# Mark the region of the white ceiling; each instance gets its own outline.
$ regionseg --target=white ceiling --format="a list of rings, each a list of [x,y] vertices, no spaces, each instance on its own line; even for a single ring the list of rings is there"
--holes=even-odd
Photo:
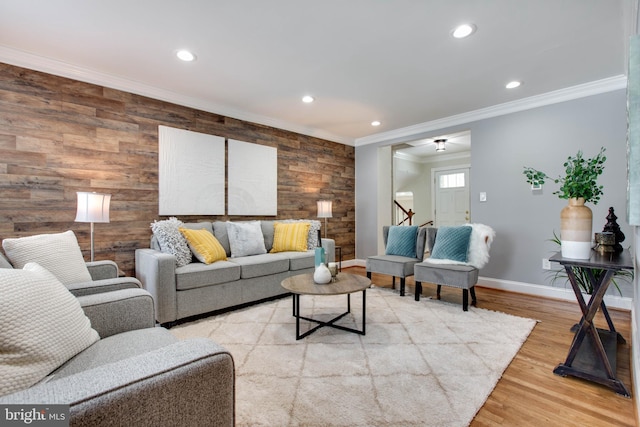
[[[0,0],[0,61],[113,87],[218,113],[353,145],[366,138],[425,123],[624,74],[626,69],[626,38],[634,29],[636,0],[331,0],[313,1],[291,0],[118,0],[98,1],[76,0]],[[470,38],[459,40],[450,36],[451,29],[463,22],[475,23],[477,30]],[[188,48],[197,54],[197,61],[185,64],[173,56],[179,48]],[[506,90],[503,85],[516,78],[525,82],[519,89]],[[317,99],[313,104],[302,104],[301,97],[309,93]],[[378,128],[369,125],[374,119],[383,122]]]
[[[422,138],[404,143],[394,145],[394,152],[401,155],[405,158],[420,162],[428,162],[452,159],[452,155],[459,156],[463,153],[470,155],[471,135],[470,131],[462,131],[426,138]],[[435,140],[446,139],[444,151],[437,152]]]

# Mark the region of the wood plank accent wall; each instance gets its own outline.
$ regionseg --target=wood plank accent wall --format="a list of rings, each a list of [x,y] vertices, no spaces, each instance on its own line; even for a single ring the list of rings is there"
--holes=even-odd
[[[333,200],[333,218],[328,219],[329,237],[342,247],[343,259],[353,259],[355,254],[355,151],[353,147],[270,127],[234,119],[125,92],[0,63],[0,239],[74,230],[87,261],[90,257],[89,223],[75,223],[76,190],[112,193],[110,223],[95,224],[95,259],[113,259],[127,275],[134,275],[134,250],[149,246],[150,222],[165,218],[158,215],[158,125],[164,125],[278,148],[278,217],[223,217],[185,216],[178,219],[189,221],[305,218],[316,219],[316,201],[322,199]]]

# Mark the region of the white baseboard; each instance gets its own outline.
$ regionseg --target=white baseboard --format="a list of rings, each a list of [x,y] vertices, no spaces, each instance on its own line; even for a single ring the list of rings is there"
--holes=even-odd
[[[532,284],[484,277],[480,276],[478,280],[478,286],[515,292],[531,295],[558,299],[576,302],[576,298],[572,289],[558,288],[544,285]],[[633,299],[626,297],[622,297],[614,295],[605,295],[604,300],[608,308],[615,308],[627,310],[632,310],[633,304]],[[586,302],[589,298],[589,295],[584,295]]]
[[[535,284],[483,277],[478,278],[478,286],[490,288],[521,293],[529,295],[552,298],[576,302],[576,299],[572,289],[567,289]],[[615,296],[616,295],[605,295],[604,300],[608,308],[614,308],[628,310],[632,310],[633,306],[633,302],[632,298]],[[343,267],[357,266],[362,267],[366,266],[366,260],[355,259],[341,262]],[[585,296],[585,300],[588,301],[588,296]]]

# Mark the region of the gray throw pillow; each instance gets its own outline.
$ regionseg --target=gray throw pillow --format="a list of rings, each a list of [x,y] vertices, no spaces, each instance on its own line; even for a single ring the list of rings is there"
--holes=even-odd
[[[227,222],[227,230],[231,251],[231,257],[238,257],[261,254],[267,253],[264,241],[260,221],[251,221],[249,222]]]
[[[151,228],[161,248],[161,252],[170,254],[175,256],[176,260],[176,266],[179,267],[189,264],[192,260],[192,253],[185,238],[179,230],[179,228],[184,226],[183,222],[174,217],[165,220],[151,222]]]

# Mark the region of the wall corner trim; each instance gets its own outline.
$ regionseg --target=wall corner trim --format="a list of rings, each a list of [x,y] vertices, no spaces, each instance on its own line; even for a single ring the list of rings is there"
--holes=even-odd
[[[627,88],[627,78],[624,74],[612,77],[603,79],[513,101],[440,119],[363,137],[355,140],[355,147],[398,139],[408,139],[419,134],[503,115],[567,101]]]

